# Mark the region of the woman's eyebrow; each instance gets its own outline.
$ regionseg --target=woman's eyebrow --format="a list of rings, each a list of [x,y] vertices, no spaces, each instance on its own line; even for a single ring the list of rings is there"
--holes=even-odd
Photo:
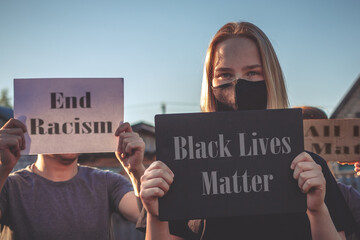
[[[217,67],[216,66],[215,71],[232,71],[232,68],[221,67]]]
[[[257,68],[261,67],[260,68],[263,66],[259,64],[255,64],[253,65],[248,65],[243,67],[243,70],[251,70]]]

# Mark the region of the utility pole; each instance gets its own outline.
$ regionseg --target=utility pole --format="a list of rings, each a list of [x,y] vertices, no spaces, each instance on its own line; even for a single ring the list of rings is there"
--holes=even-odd
[[[161,102],[161,106],[162,114],[166,114],[166,103],[163,102],[162,104]]]

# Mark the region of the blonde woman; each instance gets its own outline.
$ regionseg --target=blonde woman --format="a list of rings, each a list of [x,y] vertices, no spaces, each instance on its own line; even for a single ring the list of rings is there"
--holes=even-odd
[[[307,197],[307,212],[302,214],[272,215],[184,221],[162,222],[158,220],[158,199],[166,194],[173,181],[174,175],[164,163],[158,161],[152,164],[145,172],[141,180],[141,198],[148,213],[146,239],[328,239],[345,239],[346,224],[342,212],[344,202],[334,180],[326,166],[326,163],[315,154],[303,152],[294,159],[291,166],[300,189]],[[216,34],[212,40],[208,49],[205,63],[201,97],[201,108],[203,112],[288,108],[288,101],[283,74],[274,50],[269,40],[261,30],[251,23],[242,22],[240,23],[229,23],[223,26]]]

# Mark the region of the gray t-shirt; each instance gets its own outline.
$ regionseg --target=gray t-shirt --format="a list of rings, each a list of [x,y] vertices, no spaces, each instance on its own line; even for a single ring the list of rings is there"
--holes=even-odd
[[[44,178],[32,172],[30,166],[26,168],[10,174],[2,190],[0,197],[0,208],[2,215],[0,223],[6,226],[3,232],[7,235],[12,232],[14,239],[36,239],[69,240],[73,239],[100,240],[109,238],[110,220],[111,215],[114,211],[118,211],[118,206],[120,201],[125,194],[133,189],[129,181],[119,174],[88,167],[79,166],[77,175],[68,181],[62,182],[54,182]],[[0,238],[9,239],[4,234]]]

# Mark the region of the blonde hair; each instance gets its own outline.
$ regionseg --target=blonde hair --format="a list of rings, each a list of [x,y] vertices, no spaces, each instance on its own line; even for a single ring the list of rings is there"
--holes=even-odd
[[[231,22],[224,25],[215,35],[209,45],[206,56],[204,67],[203,79],[201,93],[200,105],[203,112],[212,112],[216,111],[215,99],[211,89],[211,85],[214,72],[214,57],[217,45],[221,42],[230,38],[241,37],[245,37],[254,41],[258,47],[267,89],[267,109],[271,109],[288,108],[288,99],[283,74],[278,59],[270,41],[264,33],[256,26],[247,22]]]

